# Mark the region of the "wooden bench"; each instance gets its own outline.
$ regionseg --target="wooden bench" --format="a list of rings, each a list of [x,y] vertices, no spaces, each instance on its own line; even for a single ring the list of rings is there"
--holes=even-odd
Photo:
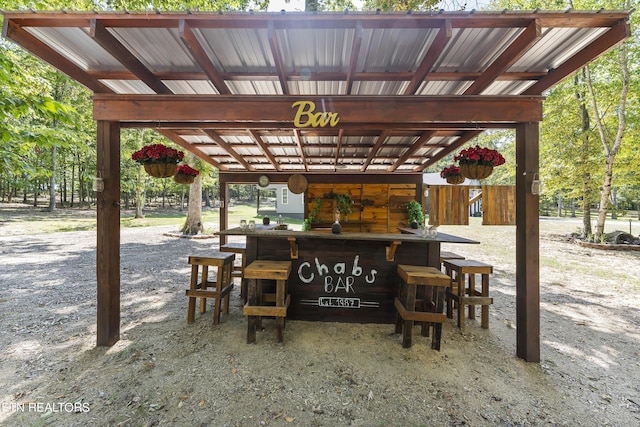
[[[394,303],[397,313],[395,333],[403,333],[402,346],[408,349],[412,344],[412,334],[414,322],[422,322],[422,336],[429,336],[429,328],[433,326],[434,332],[432,338],[431,349],[440,350],[442,324],[446,321],[446,317],[443,313],[445,292],[450,285],[450,277],[433,267],[405,265],[398,265],[397,271],[401,281],[398,297],[395,298]],[[424,287],[421,299],[417,299],[417,286]]]
[[[468,305],[468,317],[475,320],[475,311],[476,305],[482,306],[481,319],[481,327],[485,329],[489,327],[489,305],[493,304],[493,298],[489,297],[489,277],[492,272],[493,266],[474,260],[452,259],[444,261],[445,269],[450,273],[451,285],[447,292],[447,317],[452,318],[453,303],[456,302],[458,309],[458,327],[463,331],[465,327],[465,321],[464,308]],[[481,274],[481,289],[476,291],[476,274]],[[468,276],[467,284],[465,287],[465,276]]]
[[[243,312],[248,318],[247,343],[254,343],[256,339],[256,329],[261,326],[262,316],[275,317],[276,327],[276,342],[283,343],[285,320],[290,302],[290,297],[287,293],[287,281],[292,268],[292,261],[278,261],[256,260],[244,269],[244,278],[248,281],[247,300]],[[275,280],[275,292],[269,293],[263,291],[263,280]]]
[[[189,299],[187,320],[189,324],[194,322],[195,316],[195,312],[196,298],[200,298],[200,313],[203,314],[206,310],[206,298],[215,298],[213,321],[214,325],[218,325],[220,318],[221,300],[224,300],[223,310],[226,315],[229,310],[229,295],[233,287],[233,283],[231,275],[235,255],[230,253],[214,252],[207,257],[191,256],[187,260],[192,267],[191,270],[190,289],[186,290],[186,294]],[[215,280],[209,280],[209,267],[216,268]],[[198,272],[202,266],[201,274]]]

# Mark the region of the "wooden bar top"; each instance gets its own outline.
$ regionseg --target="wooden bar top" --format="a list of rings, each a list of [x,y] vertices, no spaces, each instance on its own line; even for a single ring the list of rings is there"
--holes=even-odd
[[[242,230],[239,227],[220,231],[214,234],[219,235],[232,236],[265,237],[279,239],[286,239],[290,238],[305,239],[342,240],[367,241],[379,241],[390,242],[394,241],[407,242],[428,242],[451,243],[462,243],[477,244],[481,242],[465,238],[444,233],[438,232],[436,238],[424,237],[418,234],[380,233],[354,232],[345,232],[338,234],[334,234],[329,231],[306,231],[284,230],[277,230],[270,226],[256,225],[256,231]]]

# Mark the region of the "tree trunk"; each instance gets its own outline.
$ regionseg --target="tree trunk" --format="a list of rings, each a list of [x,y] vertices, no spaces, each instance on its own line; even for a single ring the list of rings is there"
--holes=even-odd
[[[612,190],[612,208],[613,206],[611,218],[613,219],[617,219],[617,188],[614,187]]]
[[[187,218],[183,226],[180,231],[186,235],[195,235],[205,230],[202,223],[202,179],[201,175],[198,175],[190,186]]]
[[[589,112],[586,105],[585,96],[581,89],[580,76],[584,76],[585,72],[583,68],[582,73],[576,73],[574,77],[575,95],[579,103],[581,122],[581,132],[580,136],[581,148],[579,161],[583,171],[582,178],[582,187],[583,185],[582,197],[583,217],[582,238],[586,239],[587,237],[592,235],[591,218],[591,214],[590,210],[591,204],[591,175],[588,171],[587,165],[590,141],[590,137],[589,133],[590,127],[590,123]]]
[[[601,238],[604,232],[608,203],[611,194],[613,178],[613,169],[616,156],[619,150],[626,131],[626,106],[630,81],[630,77],[628,67],[629,53],[627,44],[623,43],[617,50],[619,70],[621,75],[621,90],[619,104],[616,110],[618,122],[617,131],[611,144],[607,135],[608,133],[602,121],[590,76],[589,67],[585,67],[585,74],[587,78],[587,84],[592,101],[592,106],[601,142],[606,155],[605,169],[600,206],[595,236],[598,241]]]
[[[558,195],[557,200],[557,215],[558,217],[562,217],[562,196],[560,195]]]
[[[135,201],[136,207],[135,218],[141,219],[144,218],[143,208],[145,201],[145,197],[144,197],[142,181],[143,177],[142,172],[143,168],[141,165],[138,169],[138,174],[136,184],[136,194]]]
[[[56,209],[56,192],[55,188],[56,184],[57,160],[57,148],[55,144],[51,147],[51,154],[52,160],[51,166],[52,170],[51,171],[49,195],[49,204],[48,211],[53,213]]]

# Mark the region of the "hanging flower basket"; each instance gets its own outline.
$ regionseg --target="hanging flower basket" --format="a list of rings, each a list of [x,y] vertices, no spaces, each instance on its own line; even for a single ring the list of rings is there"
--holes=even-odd
[[[488,165],[474,164],[461,164],[460,168],[462,176],[470,179],[477,180],[481,180],[486,178],[491,175],[493,170],[493,166]]]
[[[465,181],[465,177],[461,175],[453,175],[446,178],[447,183],[455,185],[461,184]]]
[[[460,166],[460,171],[463,176],[470,179],[479,180],[484,179],[491,175],[494,167],[499,166],[505,163],[504,157],[496,150],[478,146],[477,145],[461,151],[459,155],[455,156],[454,160],[459,162]]]
[[[157,178],[165,178],[173,176],[176,174],[178,168],[177,164],[171,163],[152,163],[146,164],[144,166],[145,171],[151,176]]]
[[[178,170],[177,163],[181,161],[184,157],[184,152],[159,144],[152,144],[145,146],[132,154],[132,159],[138,163],[144,165],[146,172],[151,176],[159,178],[164,178],[174,176]]]
[[[179,184],[192,184],[196,177],[200,173],[198,170],[194,169],[187,165],[181,165],[177,170],[177,172],[174,177],[174,181]]]
[[[447,183],[452,184],[459,184],[464,183],[465,177],[461,175],[460,167],[452,165],[445,168],[440,172],[440,176],[445,179],[446,179]]]

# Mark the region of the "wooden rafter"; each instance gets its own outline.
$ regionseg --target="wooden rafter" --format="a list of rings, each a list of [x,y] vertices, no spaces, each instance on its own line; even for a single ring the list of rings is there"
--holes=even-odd
[[[102,83],[97,78],[87,74],[83,70],[35,37],[14,22],[5,19],[3,27],[3,36],[13,40],[27,50],[38,56],[68,76],[84,85],[90,89],[97,93],[112,93],[113,91]]]
[[[242,165],[249,171],[255,171],[254,167],[245,160],[242,155],[239,154],[227,143],[213,130],[208,129],[203,131],[210,137],[225,151],[230,155],[238,162]]]
[[[255,130],[250,130],[250,133],[269,161],[276,170],[277,172],[282,170],[280,165],[275,157],[271,152],[267,144],[263,140],[259,133]]]
[[[294,129],[294,138],[296,142],[297,147],[300,153],[300,155],[305,171],[308,171],[309,169],[307,161],[307,157],[305,151],[304,143],[299,129]]]
[[[581,68],[582,64],[587,64],[591,58],[596,57],[622,42],[632,35],[630,25],[627,21],[621,20],[618,24],[609,29],[604,35],[598,38],[589,45],[584,48],[557,68],[551,71],[523,93],[523,95],[529,95],[540,94],[571,74],[577,69]]]
[[[276,33],[274,30],[272,21],[270,22],[268,30],[268,38],[271,49],[272,54],[275,64],[277,72],[278,78],[280,82],[283,94],[285,95],[289,94],[286,74],[284,64],[283,64]]]
[[[150,88],[159,94],[172,94],[172,92],[160,79],[156,78],[150,70],[137,58],[114,36],[106,29],[102,22],[93,18],[90,22],[90,29],[89,34],[99,45],[113,56]]]
[[[186,149],[194,154],[198,157],[220,170],[224,171],[228,170],[228,168],[215,160],[198,148],[191,144],[185,141],[180,135],[173,131],[166,129],[154,129],[159,133],[175,143]]]
[[[542,33],[540,21],[536,19],[531,22],[522,32],[482,74],[475,81],[464,93],[464,95],[477,95],[483,92],[487,88],[502,74],[516,62],[527,50],[531,46],[540,39]]]
[[[374,146],[370,151],[363,165],[360,170],[361,172],[365,172],[368,167],[385,141],[388,137],[389,131],[386,130],[381,133],[376,142]]]
[[[337,140],[334,162],[334,166],[337,168],[340,156],[340,152],[343,147],[343,143],[342,143],[344,135],[344,130],[345,129],[341,128],[338,133]]]
[[[429,165],[434,163],[445,157],[447,155],[460,147],[483,132],[481,130],[465,131],[459,138],[448,147],[442,150],[428,161],[412,170],[415,172],[423,172]]]
[[[400,166],[405,163],[407,159],[413,155],[416,151],[423,147],[425,143],[435,135],[436,131],[426,131],[403,153],[392,166],[387,169],[388,172],[392,172],[396,170]]]
[[[232,94],[225,82],[216,68],[212,63],[207,54],[197,39],[191,28],[189,26],[184,20],[180,20],[179,33],[181,39],[196,61],[220,94]]]
[[[362,39],[363,32],[362,25],[359,21],[356,26],[353,42],[351,48],[351,53],[350,58],[349,67],[346,78],[346,89],[345,94],[350,95],[353,83],[353,78],[357,65]]]
[[[351,78],[355,81],[411,81],[418,73],[404,72],[385,72],[370,71],[366,72],[354,72]],[[303,75],[297,72],[293,73],[286,73],[285,78],[289,81],[346,81],[349,74],[344,72],[319,71]],[[240,71],[236,72],[219,72],[220,77],[226,81],[279,81],[278,76],[263,72],[249,72]],[[433,71],[424,76],[424,81],[471,81],[476,79],[483,73],[477,72],[455,72]],[[156,77],[162,80],[209,80],[210,78],[203,72],[159,71],[154,73]],[[112,80],[137,80],[137,77],[127,70],[88,70],[87,73],[97,79]],[[546,71],[538,71],[534,72],[506,72],[495,79],[501,81],[522,81],[537,80],[547,75]]]
[[[451,20],[444,20],[431,46],[425,55],[422,61],[411,80],[405,91],[405,95],[411,95],[415,93],[427,76],[433,66],[442,53],[450,39],[452,34],[451,24]]]

